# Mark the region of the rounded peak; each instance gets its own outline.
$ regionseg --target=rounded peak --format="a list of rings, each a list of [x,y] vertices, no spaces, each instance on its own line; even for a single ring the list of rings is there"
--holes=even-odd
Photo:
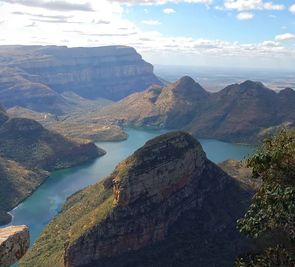
[[[118,165],[118,167],[115,171],[115,176],[121,176],[122,165],[124,165],[124,174],[131,172],[136,172],[140,170],[144,171],[157,168],[165,163],[173,161],[179,159],[183,158],[184,155],[190,151],[194,151],[199,159],[205,160],[206,155],[202,148],[201,144],[192,136],[189,133],[181,131],[174,131],[176,132],[171,132],[161,135],[146,142],[144,146],[140,148],[124,161]]]
[[[170,88],[175,92],[181,95],[183,95],[187,97],[192,97],[192,98],[201,96],[208,94],[204,88],[202,88],[202,86],[189,76],[183,76],[183,77],[174,83],[167,87]]]
[[[294,94],[295,92],[295,90],[289,87],[284,89],[283,89],[278,93],[281,94],[289,94],[287,95],[291,94]]]
[[[265,88],[265,87],[263,83],[258,81],[247,80],[241,83],[240,84],[241,87],[245,87],[258,88],[258,87]]]
[[[195,86],[197,84],[194,79],[189,76],[183,76],[183,77],[176,81],[173,85],[178,87],[182,87]]]
[[[150,148],[150,147],[157,146],[164,142],[181,142],[181,143],[185,142],[188,146],[191,145],[192,147],[195,146],[200,146],[200,145],[196,139],[188,133],[184,131],[172,131],[174,132],[169,132],[167,133],[154,138],[146,142],[144,146],[140,149],[138,151]]]
[[[177,131],[168,133],[155,138],[147,142],[143,147],[139,149],[131,156],[117,166],[110,178],[112,180],[114,199],[116,203],[124,205],[135,202],[142,197],[148,198],[152,201],[158,202],[172,194],[190,185],[196,174],[202,173],[206,165],[206,156],[199,142],[186,132]]]

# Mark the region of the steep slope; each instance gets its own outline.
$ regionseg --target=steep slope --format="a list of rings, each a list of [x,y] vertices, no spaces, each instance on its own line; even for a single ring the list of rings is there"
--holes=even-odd
[[[70,167],[96,158],[106,153],[101,149],[96,147],[95,144],[88,142],[79,142],[68,139],[57,133],[47,130],[40,124],[33,120],[21,118],[9,118],[4,110],[0,108],[0,225],[9,222],[11,218],[7,213],[35,190],[44,180],[48,175],[48,171]]]
[[[0,126],[6,121],[8,120],[8,115],[4,109],[3,110],[2,106],[0,106]]]
[[[212,138],[216,138],[229,141],[238,142],[255,142],[256,137],[259,130],[277,124],[277,101],[278,95],[273,91],[265,87],[262,83],[249,81],[244,82],[244,83],[231,85],[217,93],[212,94],[206,108],[200,117],[194,119],[188,127],[191,132],[201,137]]]
[[[240,84],[233,84],[216,93],[208,93],[189,77],[184,77],[173,84],[163,88],[155,87],[148,89],[143,92],[131,95],[117,103],[106,107],[98,113],[98,117],[116,120],[120,124],[127,124],[160,127],[184,129],[199,137],[208,138],[214,138],[232,142],[254,143],[261,139],[265,133],[284,125],[295,125],[295,111],[294,107],[295,95],[295,91],[289,88],[285,89],[278,93],[266,87],[261,82],[246,81]]]
[[[162,84],[153,73],[153,66],[143,60],[141,56],[132,47],[118,46],[112,46],[88,48],[71,48],[55,46],[0,46],[0,93],[1,101],[6,108],[9,108],[17,105],[32,109],[36,111],[49,112],[57,114],[63,110],[59,110],[69,104],[65,98],[59,94],[66,91],[72,91],[83,97],[91,99],[103,98],[117,100],[122,98],[134,92],[142,90],[155,83]]]
[[[117,120],[121,122],[125,122],[140,125],[174,128],[181,128],[191,121],[196,114],[202,110],[203,103],[206,103],[209,95],[202,87],[191,78],[187,76],[184,76],[178,81],[163,88],[156,86],[150,88],[143,92],[134,94],[126,98],[119,102],[105,108],[100,112],[101,116]]]
[[[222,169],[228,174],[232,177],[241,182],[243,186],[244,185],[247,186],[253,190],[257,190],[260,186],[261,184],[261,180],[257,179],[253,179],[252,174],[252,168],[251,168],[247,166],[247,162],[243,160],[242,161],[236,160],[226,160],[226,161],[219,163],[218,166]]]
[[[7,108],[15,106],[21,106],[26,107],[33,110],[53,113],[56,114],[63,114],[65,110],[70,109],[71,105],[63,97],[46,85],[36,80],[36,76],[27,74],[22,70],[18,68],[12,67],[2,66],[0,61],[0,95],[1,103]]]
[[[62,211],[45,229],[33,248],[21,262],[20,266],[73,266],[154,266],[230,266],[239,252],[243,249],[245,242],[236,230],[236,221],[243,213],[251,194],[240,187],[237,182],[230,177],[217,166],[208,160],[200,144],[189,134],[182,132],[175,132],[160,136],[148,142],[131,156],[119,164],[111,175],[104,180],[77,193],[69,198]]]
[[[49,174],[45,171],[34,169],[34,171],[27,169],[18,163],[17,162],[0,157],[0,225],[3,225],[9,223],[11,219],[11,217],[7,212],[11,210],[15,207],[35,190],[44,180]]]
[[[279,108],[277,109],[277,113],[278,121],[291,122],[294,124],[295,120],[294,104],[295,102],[295,92],[294,90],[290,88],[286,88],[286,89],[281,90],[278,95]]]
[[[93,143],[78,143],[66,138],[59,134],[49,131],[37,122],[29,119],[19,118],[12,118],[5,122],[0,128],[0,155],[18,162],[29,168],[37,168],[49,170],[64,168],[83,163],[88,160],[93,159],[105,153],[96,147]]]

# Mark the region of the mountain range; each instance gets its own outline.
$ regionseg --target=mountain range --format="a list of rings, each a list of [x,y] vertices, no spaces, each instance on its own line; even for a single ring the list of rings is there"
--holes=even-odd
[[[236,228],[236,221],[244,212],[250,199],[252,192],[242,187],[239,183],[224,172],[216,165],[208,160],[200,144],[191,136],[184,132],[173,132],[158,137],[149,141],[132,155],[117,165],[112,174],[100,182],[74,194],[67,201],[60,214],[49,223],[31,250],[20,262],[20,266],[32,266],[39,267],[56,266],[60,267],[97,266],[111,267],[134,266],[142,267],[179,266],[209,266],[231,266],[238,255],[249,245],[248,241],[241,236]]]
[[[285,125],[294,125],[295,121],[295,111],[294,107],[295,99],[295,92],[292,88],[287,88],[279,92],[276,92],[266,87],[261,82],[248,81],[238,84],[231,85],[216,93],[209,93],[190,77],[186,76],[174,83],[164,87],[157,86],[153,86],[142,92],[133,94],[116,103],[107,106],[98,112],[98,117],[107,118],[115,120],[121,124],[173,129],[185,129],[197,137],[204,138],[213,138],[232,142],[251,143],[255,143],[265,135],[278,127]]]
[[[112,46],[88,48],[71,48],[60,46],[0,46],[0,99],[5,108],[10,108],[14,106],[19,106],[42,112],[48,112],[59,115],[75,107],[60,93],[69,91],[74,92],[81,97],[89,99],[106,98],[104,99],[118,100],[134,92],[142,90],[155,83],[160,84],[162,83],[153,73],[153,66],[142,59],[142,58],[133,48],[124,46]]]

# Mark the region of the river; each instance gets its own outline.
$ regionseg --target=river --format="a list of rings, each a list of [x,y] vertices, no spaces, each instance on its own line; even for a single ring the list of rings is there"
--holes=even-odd
[[[148,140],[160,134],[164,133],[164,131],[133,129],[126,129],[129,136],[128,140],[120,142],[98,142],[97,145],[107,151],[106,155],[92,162],[81,166],[53,172],[50,176],[34,193],[11,212],[13,219],[11,224],[15,225],[24,224],[29,226],[31,235],[31,245],[34,242],[46,224],[59,212],[67,197],[79,190],[102,179],[104,177],[111,173],[114,168],[120,161],[124,159],[140,147]],[[227,143],[211,139],[201,139],[200,141],[209,159],[217,163],[227,159],[243,159],[253,151],[253,147]]]

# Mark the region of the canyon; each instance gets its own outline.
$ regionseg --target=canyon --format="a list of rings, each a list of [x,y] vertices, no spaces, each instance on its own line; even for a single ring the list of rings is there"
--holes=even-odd
[[[20,266],[123,266],[131,265],[140,266],[216,266],[217,261],[220,266],[227,266],[234,261],[235,257],[248,246],[248,242],[239,234],[235,226],[236,220],[244,213],[253,191],[241,187],[239,182],[229,176],[216,165],[208,160],[200,144],[189,134],[182,132],[172,132],[155,138],[149,141],[125,160],[118,164],[113,173],[102,181],[90,186],[76,193],[69,197],[61,212],[47,225],[30,252],[21,260]]]
[[[87,162],[105,154],[105,151],[97,147],[93,143],[83,140],[78,141],[69,139],[59,134],[46,129],[39,123],[33,120],[24,118],[10,118],[7,114],[4,109],[0,107],[0,201],[0,224],[6,224],[10,221],[11,217],[7,212],[15,207],[35,190],[45,179],[49,174],[50,171],[66,168]]]

